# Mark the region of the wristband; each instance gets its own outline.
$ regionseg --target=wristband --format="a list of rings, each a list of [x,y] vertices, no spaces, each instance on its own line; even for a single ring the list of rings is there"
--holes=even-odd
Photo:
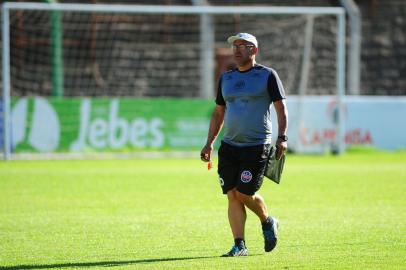
[[[286,135],[279,135],[278,138],[279,139],[285,142],[288,141],[288,136]]]

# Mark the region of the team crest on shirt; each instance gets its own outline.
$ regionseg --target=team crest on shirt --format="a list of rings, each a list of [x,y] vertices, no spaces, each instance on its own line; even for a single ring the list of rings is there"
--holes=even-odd
[[[219,176],[219,181],[221,186],[224,186],[224,180],[220,177]]]
[[[236,90],[237,89],[241,89],[245,87],[245,83],[244,80],[239,80],[241,81],[236,82],[234,86]]]
[[[241,180],[243,183],[247,183],[251,181],[252,179],[252,173],[250,171],[246,170],[242,172],[241,175]]]

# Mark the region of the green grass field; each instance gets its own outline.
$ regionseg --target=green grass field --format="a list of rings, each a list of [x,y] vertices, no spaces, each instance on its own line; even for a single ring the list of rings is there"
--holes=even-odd
[[[252,213],[248,215],[246,239],[251,256],[238,258],[220,258],[219,255],[229,250],[233,242],[228,225],[226,198],[221,194],[215,170],[207,171],[206,166],[197,159],[102,160],[40,161],[24,161],[0,162],[0,269],[256,269],[406,269],[406,153],[385,153],[365,151],[349,153],[340,157],[330,156],[301,156],[289,155],[287,161],[281,186],[266,180],[260,192],[266,200],[272,214],[281,221],[279,244],[273,252],[265,254],[259,221]]]

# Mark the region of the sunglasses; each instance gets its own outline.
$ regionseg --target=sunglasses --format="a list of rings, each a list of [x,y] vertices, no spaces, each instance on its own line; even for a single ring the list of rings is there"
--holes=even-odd
[[[232,49],[235,50],[242,50],[254,47],[254,45],[241,44],[239,45],[232,45]]]

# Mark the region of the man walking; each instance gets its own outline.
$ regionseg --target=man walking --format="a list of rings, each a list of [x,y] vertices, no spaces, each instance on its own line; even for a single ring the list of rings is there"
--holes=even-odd
[[[258,41],[253,35],[246,33],[240,33],[227,39],[233,49],[233,55],[237,68],[224,73],[220,78],[215,108],[211,117],[207,141],[201,152],[201,159],[206,162],[210,161],[214,143],[224,123],[224,133],[218,153],[219,160],[218,167],[219,179],[223,194],[227,194],[228,202],[228,217],[234,241],[232,249],[222,256],[248,256],[248,250],[245,243],[245,237],[246,207],[255,213],[260,220],[265,243],[264,248],[266,252],[272,251],[277,243],[278,221],[270,215],[264,200],[257,192],[262,184],[271,142],[271,105],[273,104],[276,110],[278,123],[277,158],[281,157],[287,149],[287,110],[283,86],[277,74],[273,69],[257,64],[255,58],[258,52]]]

